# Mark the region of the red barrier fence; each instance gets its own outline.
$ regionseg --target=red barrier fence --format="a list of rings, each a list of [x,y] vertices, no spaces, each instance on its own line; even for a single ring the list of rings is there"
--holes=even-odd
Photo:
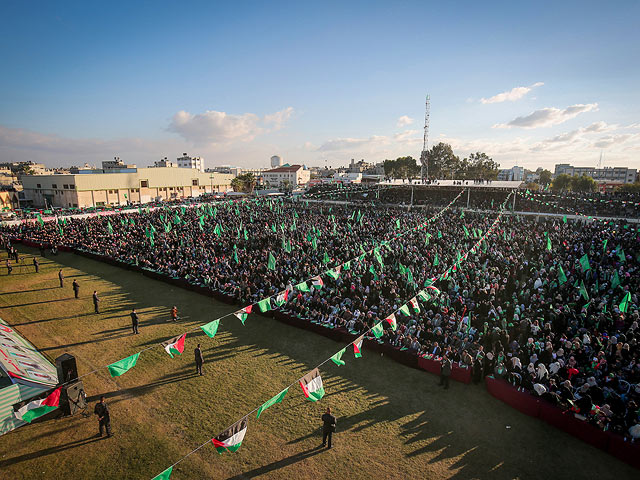
[[[486,377],[485,382],[487,390],[490,394],[521,412],[530,416],[538,418],[553,426],[570,434],[598,448],[635,467],[640,469],[640,443],[630,443],[619,435],[604,431],[586,422],[575,417],[572,411],[564,411],[556,406],[551,404],[544,400],[526,392],[520,392],[508,382],[490,377]]]

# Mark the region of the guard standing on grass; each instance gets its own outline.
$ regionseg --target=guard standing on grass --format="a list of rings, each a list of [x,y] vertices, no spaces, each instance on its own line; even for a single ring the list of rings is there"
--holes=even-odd
[[[93,301],[95,313],[97,314],[101,313],[99,311],[99,304],[100,300],[98,296],[97,291],[94,290],[93,295]]]
[[[327,438],[328,440],[328,448],[332,448],[332,433],[334,433],[336,429],[336,424],[337,422],[336,417],[331,414],[331,409],[332,408],[328,407],[325,414],[323,414],[321,418],[323,422],[323,440],[322,447],[327,446]]]
[[[132,325],[133,333],[131,334],[139,334],[138,328],[139,324],[139,317],[137,313],[135,307],[132,311],[130,315],[132,320]]]
[[[39,263],[36,257],[33,257],[33,264],[35,268],[35,273],[39,273]]]
[[[442,357],[441,366],[440,386],[444,385],[444,388],[447,389],[449,388],[449,379],[451,374],[452,366],[451,361],[446,354]]]
[[[63,271],[64,270],[60,269],[58,275],[60,284],[60,288],[63,288],[64,286],[64,276]]]
[[[98,416],[99,426],[99,432],[98,436],[102,437],[103,432],[103,428],[106,428],[106,432],[108,437],[112,436],[111,430],[109,409],[105,401],[105,396],[100,396],[100,402],[97,403],[94,409],[94,413]]]
[[[80,287],[78,282],[74,278],[72,285],[74,293],[76,300],[79,296],[79,289]]]
[[[203,375],[202,368],[204,359],[202,353],[200,344],[197,344],[197,346],[194,350],[196,367],[196,373],[202,375]]]
[[[176,306],[173,306],[172,310],[171,308],[171,319],[175,322],[177,321],[178,317],[178,310]]]
[[[9,259],[6,260],[7,273],[9,276],[12,272],[13,268]]]

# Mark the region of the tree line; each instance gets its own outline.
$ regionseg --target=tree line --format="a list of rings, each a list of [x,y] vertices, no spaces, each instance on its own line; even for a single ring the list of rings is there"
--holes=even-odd
[[[467,157],[462,159],[454,153],[451,145],[440,142],[426,152],[428,167],[428,177],[432,179],[438,178],[443,179],[479,179],[492,180],[497,177],[499,164],[486,154],[481,152],[472,153]],[[400,179],[409,179],[419,177],[422,165],[409,155],[392,160],[384,160],[385,176]]]

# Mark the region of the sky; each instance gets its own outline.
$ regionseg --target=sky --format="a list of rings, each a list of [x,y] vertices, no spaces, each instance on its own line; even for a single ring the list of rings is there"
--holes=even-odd
[[[204,158],[205,166],[267,167],[271,155],[281,155],[286,163],[314,166],[345,166],[352,158],[375,162],[407,155],[419,158],[422,149],[426,94],[431,96],[429,143],[448,142],[462,159],[473,152],[485,152],[507,169],[516,164],[530,169],[553,168],[557,162],[594,167],[602,157],[604,166],[640,166],[640,1],[605,2],[431,2],[427,1],[271,2],[121,2],[25,1],[3,3],[3,27],[0,33],[0,162],[32,160],[51,167],[93,164],[119,156],[124,162],[145,166],[164,157],[175,159],[184,152]]]

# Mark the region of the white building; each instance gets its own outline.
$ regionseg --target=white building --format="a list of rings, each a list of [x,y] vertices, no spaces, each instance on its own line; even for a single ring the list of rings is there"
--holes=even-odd
[[[292,187],[296,186],[305,185],[310,181],[310,171],[306,169],[301,165],[293,165],[289,166],[283,166],[262,172],[263,184],[271,186],[283,186],[287,185]]]
[[[498,173],[497,180],[502,181],[522,181],[524,177],[524,167],[515,166],[510,169],[501,169]]]
[[[633,169],[625,167],[606,167],[602,168],[588,167],[575,167],[568,164],[556,164],[555,167],[554,178],[562,173],[571,176],[587,176],[591,177],[597,182],[634,183],[636,179],[637,169]]]
[[[184,168],[195,169],[201,172],[204,172],[204,166],[203,161],[201,157],[191,157],[186,154],[188,153],[183,153],[183,156],[177,158],[177,163],[179,168]]]
[[[176,168],[178,167],[177,163],[169,161],[168,160],[166,156],[162,159],[154,162],[154,167],[157,168]]]

